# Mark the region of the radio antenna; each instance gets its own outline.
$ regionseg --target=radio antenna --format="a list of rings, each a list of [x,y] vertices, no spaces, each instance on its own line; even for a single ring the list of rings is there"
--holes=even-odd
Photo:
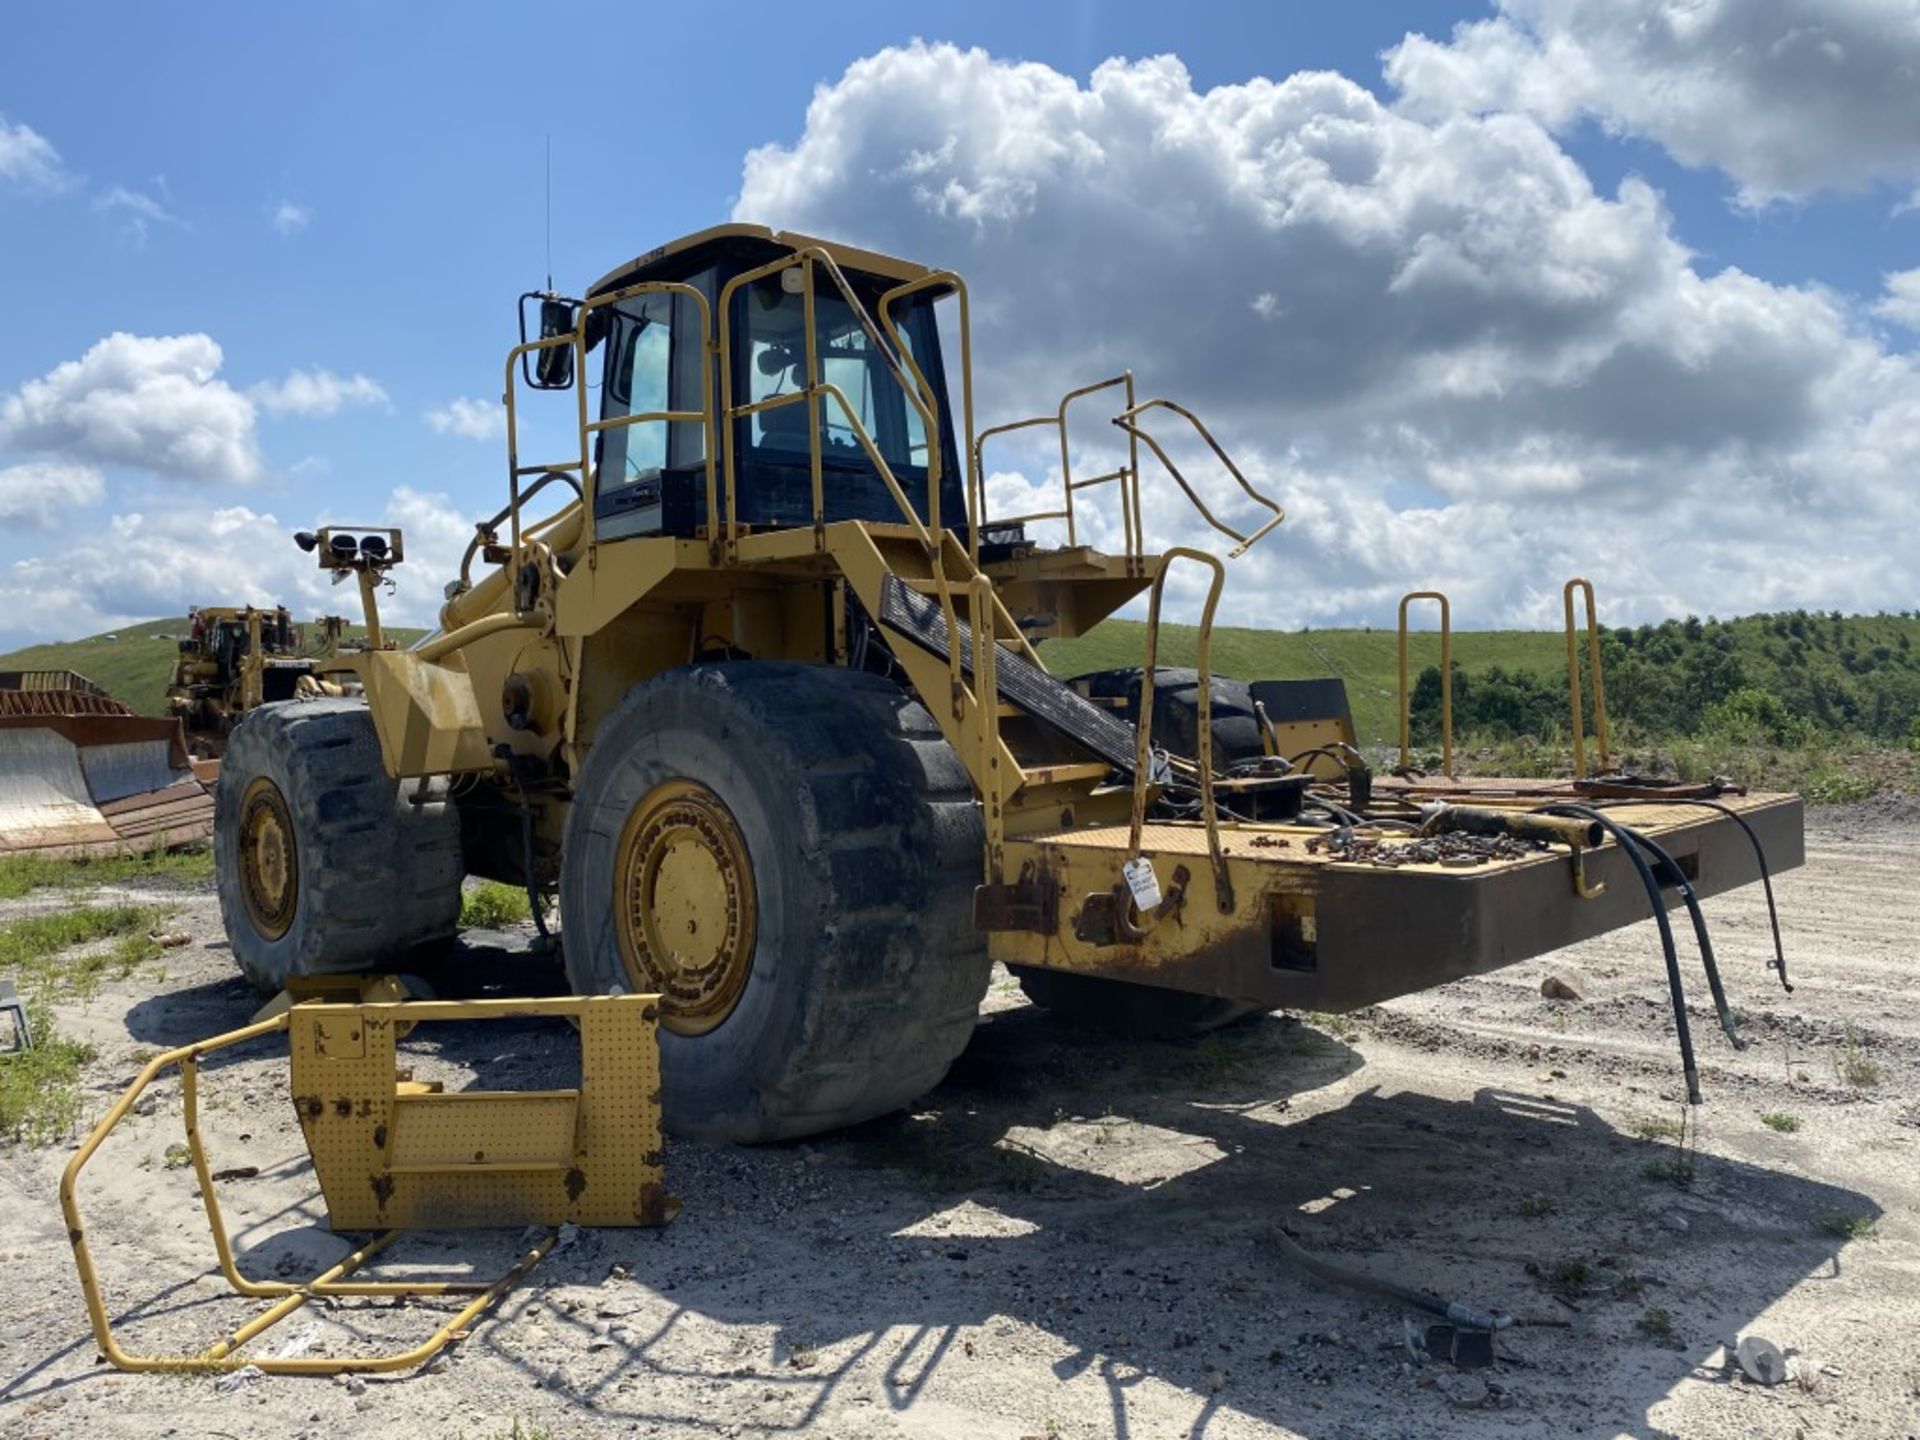
[[[553,293],[551,232],[551,137],[549,132],[545,139],[545,228],[547,288],[549,295]]]

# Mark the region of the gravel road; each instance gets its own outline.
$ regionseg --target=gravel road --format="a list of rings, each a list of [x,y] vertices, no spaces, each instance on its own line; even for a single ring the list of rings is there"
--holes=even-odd
[[[999,976],[973,1044],[949,1080],[913,1112],[805,1144],[750,1150],[671,1146],[668,1177],[685,1210],[664,1230],[582,1232],[431,1372],[359,1382],[121,1375],[97,1363],[54,1194],[68,1145],[0,1151],[0,1436],[94,1436],[521,1436],[1124,1437],[1187,1436],[1894,1436],[1920,1432],[1920,1012],[1913,1003],[1920,807],[1887,802],[1810,817],[1808,865],[1777,882],[1795,993],[1778,986],[1758,891],[1708,901],[1716,944],[1750,1048],[1736,1054],[1702,1004],[1693,1013],[1707,1102],[1675,1140],[1684,1109],[1658,946],[1651,925],[1350,1017],[1267,1017],[1191,1044],[1115,1043],[1063,1029]],[[180,1132],[178,1086],[168,1084],[94,1165],[84,1200],[111,1304],[131,1345],[152,1349],[202,1346],[253,1310],[218,1284],[190,1174],[166,1159]],[[246,1266],[258,1275],[311,1273],[346,1251],[323,1221],[275,1052],[264,1048],[208,1069],[205,1128],[216,1166],[258,1168],[220,1187]],[[62,1027],[98,1048],[84,1079],[95,1116],[153,1051],[243,1023],[257,1002],[232,972],[210,894],[100,891],[171,904],[195,943],[61,1011]],[[1491,1368],[1466,1370],[1412,1356],[1404,1306],[1304,1275],[1273,1244],[1280,1228],[1323,1256],[1519,1317]],[[420,1077],[519,1088],[565,1075],[567,1035],[533,1025],[447,1028],[413,1046]],[[424,1336],[439,1312],[420,1307],[326,1310],[288,1320],[270,1342],[335,1353]],[[525,937],[477,935],[455,961],[466,988],[555,989],[558,974],[518,954]],[[395,1267],[504,1269],[522,1237],[487,1233],[409,1241]],[[1737,1376],[1727,1347],[1752,1333],[1788,1351],[1793,1378],[1767,1389]],[[1586,998],[1545,1000],[1541,982],[1558,972]]]

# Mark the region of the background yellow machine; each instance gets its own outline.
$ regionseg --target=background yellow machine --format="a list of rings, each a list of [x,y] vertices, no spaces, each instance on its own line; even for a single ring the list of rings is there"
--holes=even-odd
[[[168,714],[180,721],[195,757],[219,757],[233,728],[247,711],[269,702],[293,698],[302,676],[313,673],[316,661],[300,654],[301,635],[284,608],[201,606],[192,611],[189,634],[179,641],[179,652],[166,694]]]
[[[529,294],[506,370],[509,491],[451,579],[438,633],[406,652],[380,645],[376,583],[401,556],[397,532],[341,526],[298,538],[325,569],[361,580],[374,647],[352,659],[365,695],[264,705],[233,736],[219,785],[216,849],[222,910],[237,963],[264,989],[324,971],[394,968],[406,948],[450,935],[468,872],[558,894],[567,977],[580,994],[659,993],[665,1118],[677,1132],[752,1142],[802,1134],[898,1108],[936,1084],[968,1038],[994,959],[1008,963],[1042,1004],[1096,1022],[1174,1034],[1272,1007],[1347,1009],[1547,951],[1697,897],[1800,861],[1799,800],[1479,781],[1373,779],[1357,760],[1339,686],[1317,681],[1212,682],[1205,657],[1225,566],[1208,553],[1147,547],[1146,463],[1173,482],[1240,555],[1282,518],[1182,406],[1135,396],[1130,375],[1074,390],[1049,413],[975,433],[967,288],[957,275],[806,237],[729,224],[645,254],[572,298]],[[1060,435],[1061,503],[1041,515],[988,514],[982,447],[1020,428]],[[1151,603],[1145,670],[1057,680],[1033,646],[1085,630],[1144,592]],[[1161,588],[1172,563],[1195,565],[1207,582],[1197,674],[1153,666]],[[1242,533],[1219,519],[1168,452],[1169,426],[1207,448],[1261,525]],[[566,456],[529,463],[519,449],[525,388],[571,392]],[[1076,475],[1067,424],[1107,404],[1127,459],[1109,474]],[[1631,805],[1599,819],[1533,813],[1606,795]],[[1080,524],[1102,505],[1118,554],[1081,544]],[[1064,544],[1040,545],[1028,527],[1060,527]]]

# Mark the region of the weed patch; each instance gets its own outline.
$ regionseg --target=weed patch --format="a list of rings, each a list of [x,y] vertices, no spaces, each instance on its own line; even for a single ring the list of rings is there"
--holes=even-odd
[[[1816,1228],[1821,1235],[1844,1240],[1855,1240],[1867,1238],[1874,1232],[1877,1223],[1876,1216],[1843,1212],[1833,1212],[1817,1218]]]
[[[1864,1053],[1857,1030],[1849,1021],[1845,1026],[1841,1046],[1835,1055],[1834,1066],[1837,1077],[1853,1089],[1865,1089],[1877,1085],[1883,1077],[1883,1067]]]
[[[212,849],[201,846],[178,851],[156,850],[131,855],[56,857],[28,854],[0,856],[0,899],[15,899],[42,889],[71,889],[159,880],[183,886],[202,884],[213,879]]]
[[[103,978],[124,978],[142,963],[158,956],[162,950],[149,934],[172,912],[161,907],[120,904],[84,907],[25,916],[0,925],[0,969],[19,974],[28,990],[87,996]],[[105,949],[74,956],[67,952],[105,940],[116,942]]]
[[[1666,1308],[1654,1307],[1644,1312],[1636,1321],[1636,1331],[1645,1338],[1663,1345],[1672,1345],[1676,1341],[1672,1315]]]
[[[78,1077],[81,1066],[93,1055],[90,1047],[63,1038],[56,1032],[50,1008],[43,999],[28,1001],[29,1024],[36,1042],[34,1047],[0,1061],[0,1138],[15,1143],[46,1143],[70,1133],[80,1111]]]

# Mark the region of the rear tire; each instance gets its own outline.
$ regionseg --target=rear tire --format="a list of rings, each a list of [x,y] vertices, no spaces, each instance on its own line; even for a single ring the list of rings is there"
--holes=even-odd
[[[689,980],[679,1011],[669,989],[660,1039],[666,1128],[676,1136],[741,1143],[777,1141],[836,1128],[903,1107],[936,1086],[970,1038],[991,970],[983,939],[971,926],[971,898],[981,876],[982,823],[968,774],[928,713],[892,681],[844,669],[773,662],[732,662],[676,669],[634,688],[599,728],[574,790],[562,854],[563,950],[571,984],[581,994],[661,987],[647,963]],[[749,936],[739,985],[713,976],[714,939],[687,938],[688,968],[628,958],[641,941],[666,948],[699,925]],[[653,815],[684,838],[647,851]],[[675,894],[667,879],[684,875],[693,894]],[[727,997],[725,1013],[712,1014],[711,996]]]
[[[1070,1024],[1128,1038],[1176,1039],[1212,1030],[1262,1011],[1246,1003],[1139,983],[1026,967],[1010,967],[1028,999]],[[1197,759],[1199,732],[1199,674],[1194,668],[1155,668],[1152,728],[1155,745]],[[1247,683],[1214,675],[1211,679],[1211,722],[1214,769],[1219,773],[1237,761],[1259,757],[1265,752]],[[1117,714],[1137,725],[1144,670],[1137,667],[1089,673],[1069,681],[1096,699],[1121,699]]]
[[[1199,745],[1198,703],[1200,678],[1194,668],[1160,667],[1155,669],[1152,738],[1157,747],[1197,760]],[[1248,683],[1215,675],[1210,682],[1214,770],[1223,772],[1236,761],[1261,757],[1264,751]],[[1090,698],[1122,701],[1116,712],[1133,725],[1138,723],[1144,669],[1136,667],[1093,672],[1074,678],[1067,683],[1085,689]]]
[[[235,961],[251,983],[264,992],[277,993],[294,976],[392,968],[409,950],[451,938],[457,930],[463,869],[457,815],[440,790],[429,789],[423,802],[413,796],[419,782],[397,782],[386,775],[371,716],[360,700],[324,699],[266,704],[251,712],[228,740],[215,795],[214,858],[221,914]]]

